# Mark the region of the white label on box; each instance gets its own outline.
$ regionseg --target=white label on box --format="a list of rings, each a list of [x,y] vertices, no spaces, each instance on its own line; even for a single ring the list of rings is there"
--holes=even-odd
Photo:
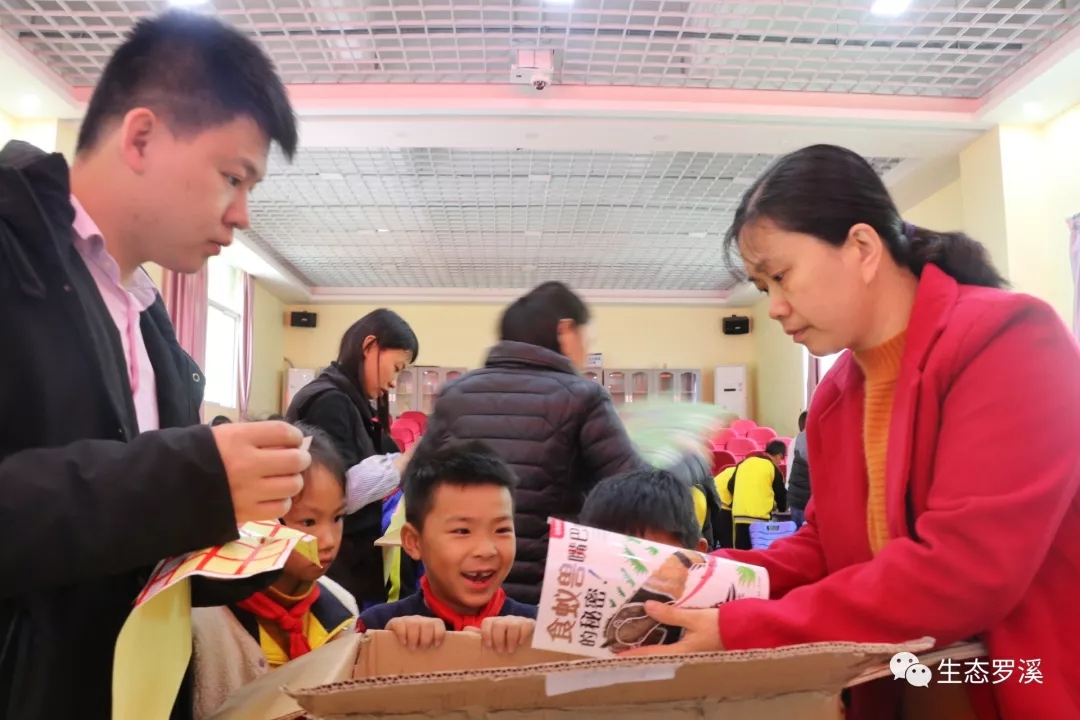
[[[546,675],[546,693],[548,697],[619,684],[668,680],[673,680],[680,665],[676,664],[651,665],[622,668],[593,669],[556,673]]]

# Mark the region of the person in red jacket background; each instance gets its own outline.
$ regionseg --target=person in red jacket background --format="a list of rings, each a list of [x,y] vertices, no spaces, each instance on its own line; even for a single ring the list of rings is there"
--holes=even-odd
[[[725,245],[742,256],[749,278],[769,296],[770,316],[815,356],[847,350],[814,393],[807,425],[808,454],[816,482],[802,529],[764,551],[721,551],[727,557],[767,568],[771,581],[771,599],[743,599],[712,610],[686,610],[653,603],[648,612],[658,621],[686,628],[680,643],[641,651],[661,653],[764,648],[823,641],[901,642],[929,636],[941,647],[976,636],[988,647],[987,667],[1014,665],[1011,677],[992,674],[986,684],[933,684],[921,689],[891,678],[852,688],[848,718],[1080,719],[1080,661],[1071,650],[1080,637],[1080,618],[1074,608],[1080,585],[1080,348],[1053,309],[1035,298],[1006,291],[983,246],[961,233],[937,233],[905,223],[875,170],[859,155],[835,146],[812,146],[782,157],[745,193]]]

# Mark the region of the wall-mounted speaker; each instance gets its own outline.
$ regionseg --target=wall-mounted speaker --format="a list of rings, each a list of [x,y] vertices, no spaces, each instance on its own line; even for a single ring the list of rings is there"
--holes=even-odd
[[[750,318],[746,316],[741,316],[733,315],[722,319],[722,330],[724,335],[737,335],[748,334],[750,331]]]
[[[312,328],[316,327],[317,317],[315,313],[302,311],[290,312],[290,321],[289,323],[291,327],[297,327]]]

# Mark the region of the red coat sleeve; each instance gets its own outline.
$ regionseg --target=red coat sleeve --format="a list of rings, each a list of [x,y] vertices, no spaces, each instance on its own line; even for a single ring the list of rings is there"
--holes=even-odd
[[[792,589],[813,583],[825,577],[827,571],[824,556],[817,531],[813,499],[811,498],[806,510],[806,521],[796,534],[776,541],[766,550],[738,550],[728,549],[716,551],[714,555],[736,561],[763,567],[768,571],[770,583],[770,598],[777,599],[783,597]]]
[[[921,543],[905,538],[891,540],[871,561],[847,567],[813,584],[795,588],[778,600],[743,600],[723,606],[718,614],[723,645],[732,650],[834,640],[897,642],[930,635],[944,645],[990,629],[1020,603],[1039,569],[1080,486],[1080,445],[1074,436],[1080,424],[1080,353],[1064,327],[1048,308],[1018,314],[985,340],[982,348],[958,374],[942,400],[936,458],[925,510],[915,522]],[[740,556],[752,562],[768,557],[771,552]],[[789,573],[785,563],[769,563]],[[780,574],[780,582],[790,582],[790,575]]]

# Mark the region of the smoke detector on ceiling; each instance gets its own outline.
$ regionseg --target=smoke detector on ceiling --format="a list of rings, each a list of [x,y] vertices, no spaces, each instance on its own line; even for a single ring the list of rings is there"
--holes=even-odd
[[[532,49],[530,50],[517,50],[511,72],[511,83],[518,84],[531,85],[536,91],[543,91],[552,84],[554,69],[554,49]]]

